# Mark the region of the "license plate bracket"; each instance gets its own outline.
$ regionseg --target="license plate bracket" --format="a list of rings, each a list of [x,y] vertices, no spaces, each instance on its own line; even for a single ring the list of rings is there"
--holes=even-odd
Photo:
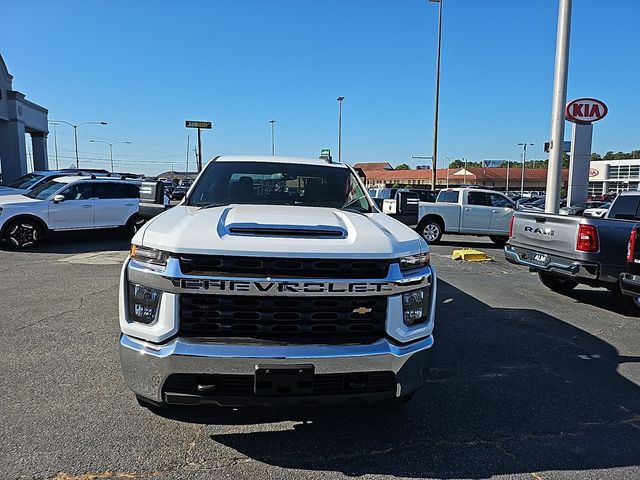
[[[296,395],[311,394],[313,390],[314,365],[291,365],[283,366],[257,365],[255,371],[254,391],[256,395]]]

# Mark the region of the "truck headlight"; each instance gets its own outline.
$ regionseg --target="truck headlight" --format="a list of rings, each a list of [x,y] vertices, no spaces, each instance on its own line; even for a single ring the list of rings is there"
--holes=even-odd
[[[162,293],[160,290],[133,283],[129,283],[128,294],[129,319],[135,322],[147,324],[153,323],[156,319],[160,300]]]
[[[430,264],[430,253],[421,253],[419,254],[413,255],[399,258],[400,265],[401,271],[407,271],[422,268]]]
[[[406,326],[411,326],[428,321],[429,305],[429,288],[422,288],[420,289],[402,293],[403,319]]]
[[[137,262],[145,265],[145,266],[154,270],[163,270],[167,263],[168,253],[160,250],[131,244],[130,253],[131,258]]]

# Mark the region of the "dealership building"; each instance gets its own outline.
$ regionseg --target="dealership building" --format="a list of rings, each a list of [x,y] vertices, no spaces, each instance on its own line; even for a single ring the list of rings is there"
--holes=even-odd
[[[593,161],[590,163],[589,182],[589,191],[590,195],[598,195],[610,193],[616,193],[626,190],[637,190],[640,183],[640,159],[631,159],[627,160],[611,160]]]
[[[546,191],[547,169],[533,168],[524,170],[524,183],[522,168],[511,168],[507,171],[506,167],[470,167],[465,169],[461,168],[437,169],[437,188],[444,188],[465,185],[474,185],[503,191],[507,191],[507,183],[509,191],[520,191],[523,182],[525,191]],[[432,170],[428,169],[402,170],[394,170],[389,163],[358,163],[353,166],[361,169],[365,174],[367,188],[381,188],[397,186],[404,186],[420,188],[430,188],[432,181]],[[563,187],[567,189],[569,172],[566,168],[562,173]]]

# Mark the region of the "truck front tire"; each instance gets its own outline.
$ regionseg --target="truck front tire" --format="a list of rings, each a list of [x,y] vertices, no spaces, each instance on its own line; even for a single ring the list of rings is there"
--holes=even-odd
[[[444,232],[442,224],[436,220],[429,218],[431,219],[426,219],[420,222],[418,226],[418,232],[425,240],[429,244],[433,244],[438,243],[441,239]]]
[[[568,278],[564,278],[555,276],[551,274],[544,272],[538,272],[538,275],[541,282],[544,285],[548,288],[557,293],[563,294],[567,294],[571,292],[579,283],[575,281]]]

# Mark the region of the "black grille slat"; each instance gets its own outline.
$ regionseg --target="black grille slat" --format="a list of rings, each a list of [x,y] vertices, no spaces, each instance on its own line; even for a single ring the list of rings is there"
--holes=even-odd
[[[178,393],[208,396],[254,396],[254,375],[231,375],[211,374],[207,375],[185,374],[172,374],[166,380],[163,387],[164,393]],[[334,395],[347,394],[351,392],[366,393],[388,392],[394,390],[396,385],[396,379],[393,372],[383,371],[375,372],[329,374],[314,374],[312,395]],[[217,385],[216,391],[201,392],[196,389],[198,384]]]
[[[198,294],[180,294],[180,328],[179,335],[189,337],[247,336],[253,338],[299,338],[303,339],[324,338],[349,341],[367,341],[384,337],[387,305],[387,297],[370,297],[364,298],[338,297],[318,299],[314,297],[309,297],[290,300],[266,297],[217,296]],[[362,307],[372,311],[361,313],[353,312]]]
[[[246,257],[230,256],[182,255],[179,259],[182,272],[188,275],[214,276],[218,275],[300,278],[341,278],[364,279],[381,279],[387,276],[391,260],[364,260],[344,259],[338,260],[310,259],[273,258],[255,259]]]

